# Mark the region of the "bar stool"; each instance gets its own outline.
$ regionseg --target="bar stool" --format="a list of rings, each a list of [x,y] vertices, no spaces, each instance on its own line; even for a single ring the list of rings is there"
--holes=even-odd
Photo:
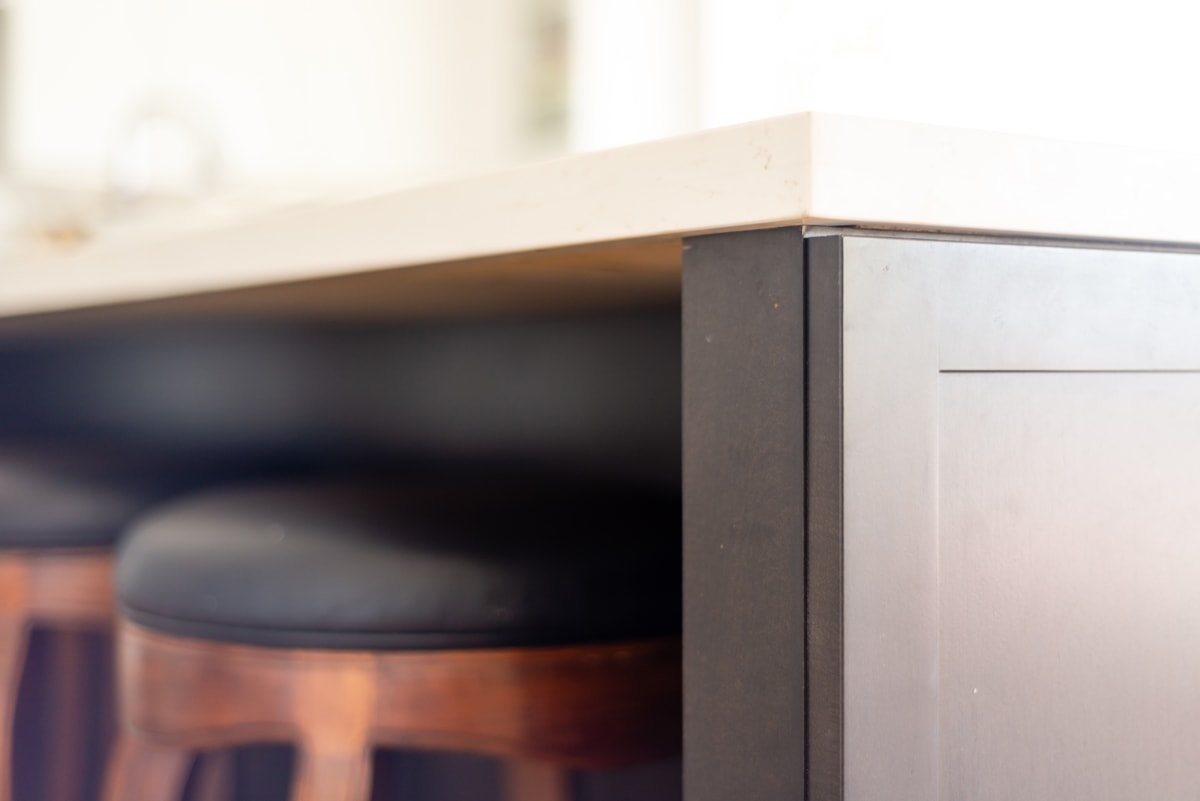
[[[279,740],[299,747],[291,797],[296,801],[366,801],[370,791],[370,755],[375,746],[467,751],[506,759],[507,797],[524,801],[562,801],[569,798],[569,769],[624,765],[676,754],[681,744],[679,497],[540,484],[454,481],[257,487],[206,494],[170,505],[142,520],[123,541],[118,557],[120,716],[125,732],[106,794],[107,801],[176,801],[194,750]]]
[[[0,801],[11,798],[15,712],[31,629],[36,625],[52,629],[59,649],[51,654],[51,673],[59,679],[53,704],[52,738],[44,761],[51,770],[47,795],[54,799],[77,799],[80,793],[86,744],[80,720],[87,699],[82,697],[85,665],[79,649],[71,647],[83,630],[108,630],[114,614],[112,545],[120,531],[141,512],[187,483],[189,477],[177,470],[166,469],[161,459],[109,448],[13,445],[0,448]]]

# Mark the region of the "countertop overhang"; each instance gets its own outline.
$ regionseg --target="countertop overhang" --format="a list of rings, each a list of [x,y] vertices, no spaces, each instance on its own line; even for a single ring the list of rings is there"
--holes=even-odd
[[[202,230],[96,242],[68,255],[0,267],[0,316],[8,317],[165,300],[208,297],[196,307],[260,309],[317,306],[355,310],[485,310],[494,300],[521,308],[520,298],[609,302],[624,297],[653,303],[678,291],[681,238],[703,233],[792,225],[825,225],[1049,237],[1184,246],[1200,244],[1200,156],[811,112],[601,152],[583,154],[444,183],[410,188],[355,201],[281,210]]]

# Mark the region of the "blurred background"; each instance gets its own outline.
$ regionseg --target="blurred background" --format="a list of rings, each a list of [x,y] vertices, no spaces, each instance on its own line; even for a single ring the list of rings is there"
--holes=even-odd
[[[271,206],[359,194],[572,152],[613,146],[801,110],[822,110],[1167,149],[1200,150],[1200,106],[1190,99],[1200,62],[1192,6],[1171,0],[1109,3],[1078,0],[1010,0],[1006,2],[843,0],[155,0],[0,0],[0,228],[6,237],[59,247],[181,210],[194,225]]]

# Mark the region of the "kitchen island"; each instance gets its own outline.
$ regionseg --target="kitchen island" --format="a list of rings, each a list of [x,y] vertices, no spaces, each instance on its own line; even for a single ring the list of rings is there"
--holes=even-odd
[[[770,120],[330,205],[267,213],[226,225],[96,242],[72,254],[0,268],[0,336],[9,341],[67,331],[93,332],[138,321],[413,320],[527,319],[681,308],[684,629],[684,789],[688,801],[818,799],[1184,798],[1200,784],[1200,580],[1200,239],[1200,157],[812,113]]]

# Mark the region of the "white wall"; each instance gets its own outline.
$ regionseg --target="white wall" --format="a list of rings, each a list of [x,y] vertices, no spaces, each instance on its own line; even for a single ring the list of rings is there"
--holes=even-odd
[[[1200,25],[1200,4],[1170,0],[1004,0],[683,0],[692,10],[691,22],[677,0],[574,0],[585,26],[575,35],[584,45],[578,49],[574,143],[584,149],[809,109],[1179,150],[1200,151],[1199,48],[1195,42]],[[680,72],[681,54],[694,50],[696,70]],[[682,108],[689,98],[697,99],[694,116]]]
[[[710,126],[810,108],[831,111],[1180,150],[1200,150],[1200,104],[1196,101],[1200,62],[1195,32],[1200,28],[1200,4],[1168,0],[1141,0],[1136,3],[1107,0],[1006,0],[1002,3],[960,0],[699,0],[702,4],[702,125]]]
[[[529,7],[554,0],[7,0],[12,18],[12,164],[24,180],[101,186],[114,143],[136,109],[149,98],[170,97],[211,130],[221,147],[227,178],[233,184],[323,184],[417,178],[497,166],[529,155],[522,128]],[[1111,0],[907,0],[562,0],[571,10],[571,149],[592,149],[809,108],[1155,147],[1200,151],[1200,105],[1194,98],[1200,63],[1198,4],[1167,0],[1116,3]]]
[[[695,0],[570,0],[570,144],[573,150],[589,150],[665,137],[697,128],[701,124],[697,72],[700,67],[699,7]]]

